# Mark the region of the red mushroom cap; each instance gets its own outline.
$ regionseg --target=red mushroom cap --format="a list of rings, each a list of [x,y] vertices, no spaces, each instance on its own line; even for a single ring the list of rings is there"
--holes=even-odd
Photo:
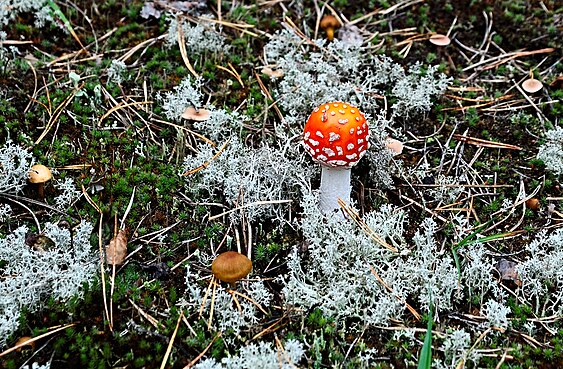
[[[332,167],[352,167],[361,159],[369,147],[369,128],[364,114],[356,107],[344,102],[328,102],[316,108],[308,119],[304,129],[303,143],[305,148],[316,162]]]

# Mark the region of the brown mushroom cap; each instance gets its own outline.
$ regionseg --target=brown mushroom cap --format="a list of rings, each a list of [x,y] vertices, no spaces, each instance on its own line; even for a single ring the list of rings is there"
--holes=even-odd
[[[404,147],[403,143],[395,139],[388,137],[385,141],[386,148],[393,152],[393,155],[400,155],[403,151]]]
[[[448,46],[451,42],[450,38],[448,36],[440,34],[435,34],[431,36],[429,40],[430,42],[431,43],[437,46]]]
[[[334,30],[340,28],[341,24],[335,16],[328,14],[330,15],[326,15],[321,19],[320,24],[320,28],[326,31],[327,33],[327,40],[332,41],[334,37]]]
[[[324,30],[328,28],[340,28],[341,24],[335,16],[328,14],[330,15],[326,15],[321,19],[320,23],[320,27]]]
[[[522,84],[522,86],[523,90],[529,93],[533,93],[537,92],[542,89],[543,86],[542,82],[536,79],[532,78],[525,80]]]
[[[189,106],[191,107],[186,108],[182,115],[182,118],[197,121],[203,121],[208,120],[211,114],[210,111],[203,109],[197,109],[194,107]]]
[[[27,342],[32,340],[32,337],[28,336],[24,336],[22,337],[21,337],[16,341],[15,346],[19,346],[19,347],[16,351],[20,352],[23,349],[29,349],[34,350],[35,348],[35,341],[29,342],[29,343]]]
[[[213,262],[211,268],[213,273],[216,278],[224,282],[230,283],[232,285],[249,274],[252,268],[252,263],[250,259],[244,255],[235,251],[227,251],[217,256]]]
[[[45,166],[40,164],[36,164],[31,167],[29,173],[28,178],[30,183],[38,184],[39,183],[44,183],[48,181],[52,178],[52,174],[49,168]]]
[[[273,78],[280,78],[284,76],[284,74],[282,70],[280,69],[273,69],[269,67],[265,67],[263,68],[262,68],[261,72]]]

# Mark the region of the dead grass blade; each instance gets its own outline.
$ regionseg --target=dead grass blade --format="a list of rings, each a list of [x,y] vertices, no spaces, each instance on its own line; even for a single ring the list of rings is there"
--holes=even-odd
[[[83,83],[74,90],[56,107],[54,111],[51,111],[51,107],[43,106],[46,108],[49,115],[49,120],[45,127],[45,128],[40,136],[34,143],[35,145],[39,144],[48,133],[54,125],[62,113],[65,108],[70,104],[77,93],[81,90],[85,83]],[[50,100],[48,97],[49,103],[50,105]]]
[[[213,220],[221,217],[236,211],[246,208],[254,206],[262,205],[277,204],[287,203],[291,203],[293,200],[288,199],[286,200],[280,200],[262,201],[258,201],[242,205],[219,214],[212,216],[209,217],[208,220]]]
[[[201,318],[203,312],[204,306],[205,308],[205,303],[208,297],[215,279],[214,275],[212,275],[211,278],[210,283],[209,283],[205,293],[199,310],[198,319]]]
[[[492,69],[509,61],[520,57],[533,55],[535,54],[550,53],[556,50],[553,48],[546,48],[532,51],[526,51],[514,52],[508,53],[487,59],[476,63],[464,68],[463,71],[465,72],[480,66],[485,65],[481,70],[485,70]],[[488,63],[492,64],[486,65]]]
[[[105,315],[108,320],[110,319],[110,314],[108,306],[107,297],[105,272],[104,263],[104,251],[102,239],[103,213],[99,207],[91,198],[88,194],[83,185],[82,186],[82,192],[85,198],[89,204],[93,206],[100,215],[99,223],[98,236],[98,244],[100,256],[100,272],[101,276],[102,288],[103,302]],[[113,327],[110,320],[109,328],[113,332]]]
[[[165,354],[163,358],[163,360],[161,364],[160,369],[164,369],[166,366],[175,339],[179,326],[184,314],[182,310],[178,318],[175,329],[170,339],[170,341]]]
[[[221,336],[222,332],[218,332],[201,353],[189,363],[185,366],[184,365],[183,369],[188,369],[195,365],[205,354],[216,340],[218,338]]]
[[[185,131],[194,136],[200,139],[206,143],[216,148],[216,144],[214,142],[202,135],[185,127],[159,119],[153,119],[150,121],[164,124],[175,127],[177,129]]]
[[[220,155],[227,146],[229,142],[227,141],[213,156],[210,160],[195,168],[187,171],[180,175],[183,176],[187,176],[195,173],[205,168]]]
[[[197,73],[189,60],[186,48],[186,46],[183,29],[182,27],[182,23],[179,23],[179,25],[177,28],[177,32],[178,44],[181,55],[185,65],[195,78],[199,77]]]
[[[286,318],[288,316],[290,311],[286,311],[283,316],[254,336],[253,335],[252,340],[255,340],[261,337],[266,334],[268,334],[274,332],[284,326],[279,324],[284,320],[282,319]]]
[[[99,118],[98,125],[99,125],[110,115],[115,112],[119,110],[133,106],[142,105],[146,105],[154,103],[151,101],[137,101],[139,102],[125,103],[121,102],[109,110],[103,115]]]
[[[14,346],[0,353],[0,357],[4,356],[25,346],[56,333],[63,330],[76,325],[76,323],[71,323],[66,325],[53,327],[53,330],[47,332],[38,336],[32,338]]]
[[[138,311],[141,316],[147,320],[150,324],[154,326],[157,330],[161,328],[157,319],[153,317],[147,313],[141,308],[136,304],[134,302],[131,298],[128,298],[128,300],[134,308]]]
[[[356,224],[363,231],[374,241],[385,248],[394,253],[398,253],[398,249],[391,245],[387,243],[369,227],[353,209],[342,200],[343,199],[338,198],[337,200],[338,204],[341,208]]]
[[[238,81],[242,88],[243,87],[244,89],[244,83],[240,75],[236,70],[231,63],[228,63],[229,68],[224,67],[220,65],[216,65],[216,67],[220,69],[225,71],[230,74]]]
[[[233,290],[229,290],[228,292],[234,297],[234,295],[236,295],[240,296],[245,299],[246,299],[253,304],[261,311],[266,315],[267,315],[267,313],[258,303],[248,296],[241,293],[237,291]]]
[[[468,136],[458,134],[454,134],[453,137],[454,139],[465,143],[483,147],[503,149],[518,150],[522,150],[522,148],[518,146],[514,145],[497,142],[485,140]]]
[[[401,302],[405,304],[405,306],[411,313],[415,318],[416,320],[420,321],[421,317],[419,313],[411,306],[405,301],[402,300],[399,296],[395,295],[394,291],[387,285],[385,281],[381,278],[373,267],[368,263],[370,270],[375,277],[380,283],[383,287],[384,286],[387,291],[393,295]]]
[[[475,109],[484,107],[504,101],[511,99],[515,95],[507,95],[492,99],[471,99],[453,95],[445,95],[446,97],[451,98],[457,100],[475,102],[479,102],[478,104],[472,105],[455,107],[445,108],[441,109],[444,111],[464,111],[470,109]]]
[[[213,286],[211,298],[210,312],[208,322],[208,329],[210,330],[212,325],[212,321],[214,312],[214,307],[216,291],[217,283],[216,283],[213,278]]]

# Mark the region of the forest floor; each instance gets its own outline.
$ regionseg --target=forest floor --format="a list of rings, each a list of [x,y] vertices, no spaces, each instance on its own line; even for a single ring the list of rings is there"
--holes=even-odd
[[[46,299],[38,306],[22,310],[19,327],[8,339],[0,360],[0,368],[16,368],[35,362],[58,368],[121,368],[190,367],[210,357],[217,359],[239,354],[241,345],[268,341],[279,355],[289,338],[303,342],[304,353],[294,367],[338,367],[413,368],[418,366],[426,334],[434,336],[432,362],[451,368],[563,368],[562,303],[550,301],[552,291],[563,288],[563,278],[545,286],[546,296],[528,302],[515,266],[530,258],[526,246],[539,234],[556,232],[563,224],[563,194],[561,178],[536,157],[548,130],[560,125],[563,108],[563,70],[561,49],[563,42],[563,7],[556,1],[374,1],[336,0],[330,2],[271,0],[240,2],[78,0],[49,2],[62,11],[42,27],[36,27],[34,13],[20,12],[2,29],[6,32],[0,69],[0,146],[10,141],[30,151],[38,162],[57,170],[59,178],[71,178],[81,196],[62,212],[53,210],[53,200],[61,191],[48,183],[42,195],[31,184],[15,196],[0,193],[0,203],[12,206],[11,218],[0,224],[0,238],[24,224],[34,233],[36,223],[63,222],[73,229],[82,219],[94,224],[92,237],[98,273],[77,300]],[[189,192],[183,160],[196,152],[198,143],[211,141],[211,134],[189,120],[174,120],[167,116],[162,99],[184,80],[200,77],[203,103],[247,117],[236,134],[250,149],[278,139],[274,133],[289,115],[276,94],[285,78],[267,75],[264,48],[281,29],[293,32],[306,44],[327,36],[318,24],[325,14],[334,14],[360,42],[367,55],[385,55],[407,70],[419,61],[423,66],[434,65],[451,80],[446,90],[433,99],[434,105],[420,115],[394,118],[387,134],[403,142],[404,150],[390,159],[407,174],[425,168],[419,177],[393,173],[391,187],[378,189],[366,164],[352,169],[352,198],[360,217],[388,203],[406,212],[410,221],[404,228],[406,243],[418,232],[422,218],[431,217],[437,224],[436,242],[446,249],[445,257],[468,261],[462,243],[454,243],[455,219],[465,219],[476,237],[484,237],[487,252],[497,263],[487,278],[507,292],[508,326],[485,325],[481,295],[455,302],[449,311],[435,311],[433,328],[427,330],[428,310],[410,295],[407,305],[417,313],[403,315],[380,325],[355,325],[336,321],[320,305],[297,308],[286,302],[277,276],[288,272],[287,257],[297,246],[306,260],[309,241],[298,226],[304,207],[296,200],[284,208],[286,224],[270,219],[234,222],[226,212],[247,209],[216,189],[212,201]],[[249,278],[263,282],[272,297],[263,314],[237,334],[208,326],[209,311],[198,314],[186,308],[186,265],[209,277],[212,258],[231,246],[252,251],[253,271]],[[98,245],[108,245],[124,215],[126,260],[115,268],[100,264]],[[170,42],[170,25],[173,19],[206,29],[201,50]],[[467,344],[457,351],[444,346],[446,336],[461,329],[469,334]],[[521,84],[530,78],[543,82],[542,90],[526,93]],[[451,44],[437,47],[429,40],[432,34],[448,34]],[[211,51],[211,33],[224,40],[225,49]],[[445,203],[436,193],[464,187]],[[20,338],[39,337],[33,343],[13,350]],[[473,176],[459,176],[459,163],[465,163]],[[209,278],[192,281],[207,292]],[[213,167],[215,156],[192,173]],[[557,314],[542,314],[552,302]],[[342,27],[334,38],[347,41]],[[310,184],[318,189],[319,175]],[[358,359],[371,353],[370,360]]]

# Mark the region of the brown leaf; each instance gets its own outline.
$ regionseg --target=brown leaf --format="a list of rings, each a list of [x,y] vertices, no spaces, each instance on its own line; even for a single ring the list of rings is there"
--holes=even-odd
[[[495,267],[499,273],[502,280],[506,280],[514,282],[517,286],[521,286],[522,282],[516,270],[517,263],[503,258],[496,263]]]
[[[119,230],[118,235],[111,239],[109,244],[106,248],[106,262],[110,265],[122,265],[127,255],[127,230]]]

